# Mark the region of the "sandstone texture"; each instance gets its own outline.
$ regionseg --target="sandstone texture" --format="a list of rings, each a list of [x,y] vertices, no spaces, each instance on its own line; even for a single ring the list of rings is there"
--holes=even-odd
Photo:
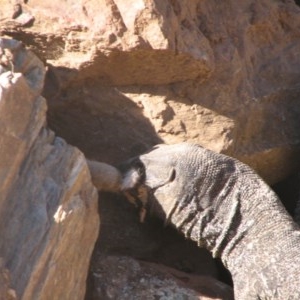
[[[296,168],[299,162],[298,148],[299,142],[299,65],[299,7],[292,1],[248,0],[241,3],[234,1],[163,1],[148,0],[128,1],[117,0],[101,1],[60,1],[54,0],[49,3],[37,0],[32,0],[22,4],[22,13],[13,19],[12,5],[2,0],[0,32],[20,39],[50,65],[44,92],[49,102],[49,125],[62,136],[79,147],[90,157],[107,162],[117,162],[135,152],[139,152],[160,141],[170,143],[188,140],[197,142],[209,148],[234,156],[251,165],[271,184],[284,178]],[[24,24],[25,16],[32,21]]]
[[[83,299],[89,262],[99,228],[99,219],[97,211],[97,193],[92,184],[85,158],[79,150],[67,144],[63,139],[56,137],[53,132],[46,128],[46,101],[41,95],[44,79],[45,69],[41,61],[32,53],[25,50],[20,42],[14,40],[0,39],[1,62],[0,87],[0,235],[0,256],[2,260],[0,267],[5,267],[10,272],[10,284],[15,293],[10,291],[11,296],[15,296],[19,299]]]
[[[165,0],[117,0],[17,1],[0,0],[0,34],[20,40],[48,66],[42,95],[47,99],[48,108],[47,115],[48,125],[56,134],[81,150],[89,159],[115,165],[131,156],[139,154],[158,143],[195,142],[213,150],[231,155],[250,165],[270,184],[277,183],[299,169],[300,119],[300,88],[299,84],[300,66],[300,9],[294,1],[248,0],[242,1],[194,0]],[[101,230],[94,254],[91,269],[104,262],[97,260],[97,253],[119,257],[128,256],[161,264],[200,276],[220,277],[220,271],[210,256],[154,220],[139,224],[135,210],[120,197],[101,192],[99,212],[101,219]],[[41,146],[51,144],[56,149],[60,146],[60,162],[70,155],[68,151],[76,151],[44,128],[37,138],[32,138],[30,149],[37,149],[34,140],[40,141]],[[6,179],[6,186],[18,174],[20,165],[28,168],[29,163],[20,163],[24,157],[30,158],[20,150]],[[71,166],[66,162],[52,171],[69,176]],[[44,114],[45,106],[35,103],[33,115]],[[97,295],[101,280],[96,280],[97,284],[91,286],[88,295]],[[9,158],[12,154],[11,147],[22,149],[11,142],[11,146],[2,151]],[[87,172],[83,161],[80,170]],[[11,70],[11,65],[6,62],[6,69]],[[111,284],[112,289],[123,286]],[[291,213],[296,206],[293,201]],[[37,164],[35,157],[30,160]],[[111,260],[112,267],[117,264]],[[1,188],[6,194],[8,189]]]

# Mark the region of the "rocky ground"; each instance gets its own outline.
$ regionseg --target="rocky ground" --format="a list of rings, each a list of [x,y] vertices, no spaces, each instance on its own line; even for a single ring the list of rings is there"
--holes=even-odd
[[[0,32],[2,37],[13,38],[23,43],[0,39],[1,58],[0,77],[0,255],[0,291],[12,298],[33,299],[183,299],[233,299],[229,276],[219,263],[213,260],[210,255],[154,219],[140,225],[135,209],[120,196],[100,192],[98,209],[97,194],[91,183],[85,157],[115,165],[129,157],[141,153],[156,143],[196,142],[206,147],[235,157],[249,164],[270,184],[277,184],[277,190],[293,214],[297,205],[299,175],[300,113],[299,99],[300,51],[300,9],[294,1],[249,0],[237,1],[198,0],[194,1],[123,0],[13,1],[0,0]],[[287,193],[293,186],[295,192]]]

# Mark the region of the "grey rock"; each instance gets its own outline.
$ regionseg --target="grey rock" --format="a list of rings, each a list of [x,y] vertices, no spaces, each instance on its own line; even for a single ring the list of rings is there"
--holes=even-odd
[[[191,275],[157,264],[139,261],[129,257],[121,256],[107,256],[99,255],[95,261],[92,268],[92,280],[95,287],[92,293],[85,299],[93,300],[100,299],[107,300],[111,299],[116,300],[141,300],[139,299],[150,300],[158,299],[165,300],[182,300],[186,299],[193,300],[204,300],[215,299],[232,300],[233,296],[232,289],[228,286],[215,279],[208,277]]]

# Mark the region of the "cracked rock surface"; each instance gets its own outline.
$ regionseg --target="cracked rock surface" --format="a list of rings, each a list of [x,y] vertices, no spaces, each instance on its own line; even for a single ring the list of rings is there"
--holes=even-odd
[[[97,211],[97,193],[91,182],[89,173],[84,156],[79,150],[67,144],[63,139],[56,137],[53,132],[46,127],[46,101],[41,95],[45,72],[43,65],[33,53],[26,51],[20,43],[14,40],[0,39],[1,52],[7,56],[11,53],[11,64],[4,64],[0,76],[0,237],[0,254],[3,266],[10,272],[10,283],[18,299],[83,299],[89,262],[99,228],[99,217]],[[13,64],[13,70],[5,70]]]

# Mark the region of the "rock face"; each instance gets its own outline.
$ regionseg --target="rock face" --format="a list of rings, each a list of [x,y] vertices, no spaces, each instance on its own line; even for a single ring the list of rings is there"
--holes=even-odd
[[[97,193],[92,184],[84,156],[79,150],[70,146],[63,140],[55,137],[54,133],[46,128],[46,100],[40,96],[43,85],[45,69],[40,61],[30,52],[25,51],[20,43],[13,40],[0,39],[2,65],[0,77],[0,138],[1,142],[0,157],[0,255],[3,259],[3,265],[9,270],[11,277],[11,285],[20,299],[82,299],[85,293],[85,285],[90,258],[98,232],[99,220],[97,209]]]
[[[104,299],[127,300],[136,300],[143,299],[147,300],[158,299],[179,299],[202,300],[216,299],[233,300],[233,292],[231,288],[212,278],[208,277],[195,276],[166,267],[160,265],[143,262],[139,262],[131,258],[114,256],[98,256],[96,267],[92,268],[91,274],[93,283],[97,288],[93,289],[93,293],[88,296],[88,300]]]
[[[93,158],[108,162],[117,162],[162,140],[169,143],[188,140],[197,142],[207,147],[236,157],[252,166],[271,184],[286,177],[298,165],[299,125],[299,58],[299,9],[293,1],[247,0],[237,6],[234,0],[222,3],[215,1],[133,1],[112,0],[106,1],[51,1],[51,4],[36,0],[32,0],[22,6],[22,13],[13,20],[11,8],[6,4],[0,14],[1,19],[0,32],[21,39],[50,64],[45,93],[50,104],[49,123],[57,132]],[[26,26],[22,23],[29,15],[34,22]],[[107,154],[108,147],[113,150]]]
[[[12,289],[10,287],[10,275],[8,270],[3,267],[3,261],[0,257],[0,299],[3,300],[16,300],[16,292]]]

